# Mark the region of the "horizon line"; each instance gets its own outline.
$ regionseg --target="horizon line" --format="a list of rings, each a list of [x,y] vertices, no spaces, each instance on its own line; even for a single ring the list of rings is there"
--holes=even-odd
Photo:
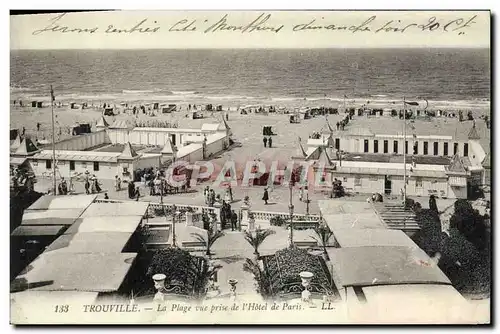
[[[482,50],[486,49],[491,50],[491,45],[483,46],[427,46],[388,46],[374,47],[352,46],[312,47],[234,47],[215,47],[217,48],[209,47],[151,47],[121,48],[18,48],[10,49],[10,51],[55,51],[82,50],[86,51],[89,50],[93,51],[116,50],[326,50],[337,49],[335,50],[350,49],[378,50],[389,49],[482,49]]]

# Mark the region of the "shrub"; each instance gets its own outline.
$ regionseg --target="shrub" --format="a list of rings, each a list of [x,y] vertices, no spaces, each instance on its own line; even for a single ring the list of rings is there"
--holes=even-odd
[[[279,216],[275,216],[270,219],[270,225],[273,226],[284,226],[282,225],[286,224],[286,220],[283,217]]]

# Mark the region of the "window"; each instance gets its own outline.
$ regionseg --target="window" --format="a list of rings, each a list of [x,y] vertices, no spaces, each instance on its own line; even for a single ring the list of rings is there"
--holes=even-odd
[[[458,152],[458,143],[454,143],[454,148],[453,153],[455,156]]]
[[[444,144],[443,150],[443,154],[444,156],[448,156],[448,144],[446,141]]]
[[[423,144],[423,153],[424,155],[428,155],[428,142],[425,141]]]
[[[423,182],[421,177],[416,177],[415,180],[416,187],[419,188],[423,187]]]
[[[418,144],[417,140],[414,144],[413,154],[416,155],[418,155]]]
[[[361,186],[361,178],[359,176],[355,176],[354,181],[354,185],[357,186]]]
[[[69,162],[70,170],[73,171],[75,170],[75,161],[71,161]]]
[[[99,162],[95,161],[97,162],[93,162],[93,170],[95,171],[99,171]]]
[[[370,176],[369,179],[371,181],[378,181],[378,177],[376,176]]]
[[[369,145],[368,140],[364,140],[364,153],[368,153],[369,149]]]
[[[438,155],[439,151],[438,146],[438,142],[434,142],[433,145],[434,146],[433,149],[433,153],[436,157]]]
[[[405,141],[405,154],[408,154],[408,141]]]
[[[52,160],[46,160],[46,169],[51,169],[52,167]]]
[[[397,155],[398,151],[398,141],[394,141],[393,144],[393,153],[396,153]]]
[[[383,150],[384,148],[384,153],[388,153],[388,140],[384,140],[384,146]]]
[[[378,153],[378,140],[374,140],[374,153]]]
[[[468,155],[468,143],[465,143],[464,146],[464,156],[467,157]]]

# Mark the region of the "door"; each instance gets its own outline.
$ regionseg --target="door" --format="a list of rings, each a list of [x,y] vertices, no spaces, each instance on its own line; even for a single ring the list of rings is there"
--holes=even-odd
[[[175,147],[176,143],[176,136],[175,134],[171,134],[171,139],[172,145],[174,145]]]
[[[390,195],[392,191],[392,181],[390,177],[391,176],[385,175],[384,184],[384,190],[385,194]]]

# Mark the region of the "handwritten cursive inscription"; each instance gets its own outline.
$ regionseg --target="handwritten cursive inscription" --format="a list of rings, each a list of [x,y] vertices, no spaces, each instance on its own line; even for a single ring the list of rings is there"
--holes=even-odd
[[[78,27],[71,27],[59,24],[59,22],[66,14],[64,13],[50,19],[48,25],[40,29],[34,30],[31,35],[39,35],[46,32],[74,33],[88,33],[92,34],[98,32],[98,27],[84,27],[86,28]]]
[[[411,32],[431,33],[436,32],[452,33],[463,35],[476,24],[477,14],[469,17],[458,17],[445,19],[433,16],[421,21],[415,21],[399,19],[385,20],[373,15],[347,23],[328,22],[324,17],[314,18],[307,22],[288,22],[284,24],[276,23],[276,19],[269,13],[260,13],[244,24],[231,22],[230,14],[225,14],[217,20],[212,20],[186,17],[168,26],[163,30],[158,22],[145,18],[125,26],[120,27],[113,24],[107,24],[104,29],[97,26],[73,26],[69,23],[62,22],[66,14],[64,13],[51,18],[46,26],[32,31],[32,35],[39,35],[47,33],[80,34],[94,34],[98,33],[111,34],[152,34],[164,31],[171,33],[178,33],[195,32],[204,34],[227,33],[241,33],[264,32],[276,34],[286,31],[297,33],[312,33],[322,31],[357,34],[371,34],[398,33],[403,34]]]
[[[146,27],[145,25],[148,20],[147,18],[146,18],[130,28],[119,28],[112,26],[114,25],[109,25],[105,31],[105,33],[129,33],[127,34],[136,33],[155,33],[159,31],[161,27],[155,26],[157,27]],[[157,21],[154,21],[153,24],[157,24]]]
[[[231,25],[227,24],[228,13],[226,14],[217,22],[206,29],[203,33],[213,33],[219,31],[238,31],[242,33],[250,33],[256,31],[266,31],[275,33],[279,33],[284,27],[284,25],[273,26],[269,25],[266,26],[265,23],[269,21],[271,17],[271,13],[266,15],[263,13],[251,22],[247,24],[241,25]]]

